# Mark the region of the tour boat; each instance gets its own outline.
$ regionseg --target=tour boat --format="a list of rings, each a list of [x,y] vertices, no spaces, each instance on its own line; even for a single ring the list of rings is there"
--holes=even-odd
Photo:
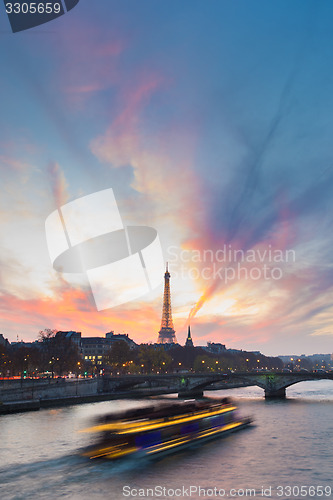
[[[246,427],[253,421],[249,418],[241,418],[237,416],[237,407],[225,397],[223,400],[195,401],[185,401],[181,403],[172,403],[154,407],[146,407],[106,416],[99,420],[98,424],[84,431],[98,434],[98,442],[84,451],[83,455],[92,459],[102,458],[112,460],[124,457],[148,455],[146,456],[155,456],[170,453],[191,445],[219,437]]]

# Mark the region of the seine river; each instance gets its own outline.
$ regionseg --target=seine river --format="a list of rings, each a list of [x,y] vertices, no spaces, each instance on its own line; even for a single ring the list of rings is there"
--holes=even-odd
[[[231,435],[156,461],[132,461],[114,465],[106,462],[92,462],[80,457],[79,450],[90,442],[91,436],[78,431],[90,425],[94,416],[129,407],[144,405],[143,401],[115,401],[90,404],[4,416],[0,417],[1,458],[0,465],[0,500],[23,499],[51,499],[116,500],[130,498],[271,498],[278,499],[311,498],[333,498],[333,381],[302,382],[287,390],[287,401],[264,401],[262,390],[256,387],[230,390],[211,394],[216,396],[229,395],[237,403],[241,414],[254,416],[255,426]]]

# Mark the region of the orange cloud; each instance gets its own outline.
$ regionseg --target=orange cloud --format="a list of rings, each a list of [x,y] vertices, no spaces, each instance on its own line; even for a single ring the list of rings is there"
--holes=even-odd
[[[138,343],[145,342],[149,339],[156,341],[159,324],[159,317],[150,305],[141,304],[130,310],[120,309],[115,312],[111,310],[98,312],[88,294],[82,290],[63,286],[58,291],[57,297],[43,297],[31,299],[21,299],[13,295],[5,294],[1,296],[1,330],[5,337],[8,336],[11,341],[16,340],[17,335],[25,340],[36,340],[39,331],[45,328],[81,331],[83,336],[102,336],[108,331],[113,330],[117,333],[125,331]]]

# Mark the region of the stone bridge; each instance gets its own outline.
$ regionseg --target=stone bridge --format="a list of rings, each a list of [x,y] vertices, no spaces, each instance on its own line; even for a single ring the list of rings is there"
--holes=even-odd
[[[156,394],[177,393],[181,397],[201,397],[205,391],[218,390],[249,386],[258,386],[265,390],[265,398],[285,398],[286,394],[286,388],[299,382],[311,380],[333,379],[333,372],[292,372],[288,373],[276,372],[237,372],[227,374],[211,373],[207,374],[203,373],[182,373],[166,374],[134,375],[103,377],[100,381],[99,392],[118,392],[139,390],[143,392]]]
[[[292,372],[288,373],[274,372],[264,372],[248,373],[234,373],[229,376],[234,380],[247,381],[249,385],[253,385],[261,387],[265,392],[265,398],[285,398],[286,394],[286,388],[300,382],[317,380],[328,379],[333,380],[333,372]]]

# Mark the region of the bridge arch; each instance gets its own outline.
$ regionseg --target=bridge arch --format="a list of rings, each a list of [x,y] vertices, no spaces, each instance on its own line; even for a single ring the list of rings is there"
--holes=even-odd
[[[238,387],[255,386],[262,388],[265,392],[265,398],[286,398],[286,388],[300,382],[326,379],[333,380],[333,372],[318,373],[306,372],[292,372],[288,373],[274,372],[240,372],[227,374],[215,373],[189,373],[132,375],[108,377],[103,377],[102,383],[100,387],[100,392],[110,392],[129,391],[133,390],[140,391],[144,390],[146,395],[150,389],[155,394],[177,393],[181,397],[199,397],[206,391],[229,389]]]
[[[272,399],[277,398],[282,399],[286,397],[286,390],[287,388],[300,382],[328,379],[329,380],[333,380],[333,373],[327,372],[322,373],[302,372],[278,373],[273,372],[263,373],[257,372],[259,373],[236,373],[232,374],[232,378],[244,381],[248,385],[261,387],[265,392],[265,399]]]

